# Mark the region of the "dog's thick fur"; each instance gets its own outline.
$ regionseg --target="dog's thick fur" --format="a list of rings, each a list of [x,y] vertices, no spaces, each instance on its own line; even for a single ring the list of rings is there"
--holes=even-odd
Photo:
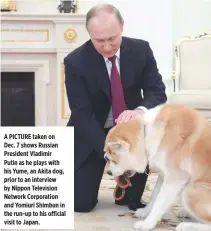
[[[120,124],[111,129],[106,138],[104,151],[109,159],[108,169],[116,178],[129,170],[135,172],[143,173],[149,163],[150,169],[159,174],[157,182],[153,190],[151,201],[144,209],[138,209],[134,216],[145,218],[143,221],[137,221],[134,225],[134,229],[145,231],[152,230],[161,219],[169,207],[173,204],[176,197],[180,196],[185,209],[189,214],[197,220],[197,222],[183,222],[178,225],[176,231],[211,231],[211,124],[195,110],[184,105],[176,105],[164,104],[151,109],[142,116],[136,120],[132,120],[126,123]]]

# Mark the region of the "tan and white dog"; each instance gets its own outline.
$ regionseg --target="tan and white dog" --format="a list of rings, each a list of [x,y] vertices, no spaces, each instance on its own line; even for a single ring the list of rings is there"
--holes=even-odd
[[[197,222],[182,222],[176,228],[177,231],[211,231],[211,127],[210,123],[195,110],[184,105],[176,105],[164,104],[151,109],[142,116],[136,120],[132,120],[126,123],[120,124],[111,129],[106,138],[104,151],[108,160],[108,170],[115,178],[130,170],[132,175],[136,172],[143,173],[149,163],[150,169],[159,174],[157,182],[153,190],[151,201],[145,208],[136,210],[135,216],[145,218],[143,221],[137,221],[134,225],[134,229],[145,231],[152,230],[161,219],[166,211],[173,204],[176,197],[181,196],[182,203],[185,209]]]

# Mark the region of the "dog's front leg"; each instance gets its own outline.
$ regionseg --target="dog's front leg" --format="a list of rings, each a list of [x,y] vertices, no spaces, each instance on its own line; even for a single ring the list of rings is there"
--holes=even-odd
[[[138,209],[137,210],[135,213],[135,217],[142,218],[146,218],[149,214],[152,209],[154,203],[156,199],[161,187],[163,182],[163,178],[159,175],[153,190],[152,192],[152,196],[150,202],[145,206],[147,207]]]
[[[184,185],[187,181],[187,179],[184,179],[175,181],[173,177],[168,177],[168,179],[164,179],[164,181],[162,185],[159,193],[155,201],[152,209],[150,213],[144,221],[139,221],[135,223],[133,228],[136,230],[147,231],[154,229],[156,226],[158,221],[162,218],[164,214],[170,206],[171,206],[175,199],[182,189]]]

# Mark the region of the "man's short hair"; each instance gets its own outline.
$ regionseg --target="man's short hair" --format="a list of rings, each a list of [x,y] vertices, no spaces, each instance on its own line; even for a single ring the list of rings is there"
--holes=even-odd
[[[102,11],[107,13],[114,14],[121,25],[122,23],[123,25],[123,20],[122,16],[117,8],[110,4],[100,4],[98,5],[97,5],[91,8],[88,12],[86,16],[86,29],[88,26],[88,24],[91,19],[96,16],[100,14],[101,11],[102,13]]]

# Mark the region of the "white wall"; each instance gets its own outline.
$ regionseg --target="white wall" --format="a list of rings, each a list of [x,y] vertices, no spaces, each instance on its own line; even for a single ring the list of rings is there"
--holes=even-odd
[[[194,36],[198,34],[199,33],[206,32],[210,32],[211,34],[211,0],[173,0],[173,42],[175,43],[181,38],[185,36]]]
[[[124,31],[124,35],[128,36],[147,40],[152,48],[158,65],[159,70],[162,75],[164,79],[169,79],[171,75],[172,58],[172,22],[171,1],[167,0],[161,0],[157,1],[153,0],[102,0],[102,2],[110,3],[117,7],[120,11],[125,21]]]
[[[178,43],[180,39],[186,36],[194,37],[198,35],[200,33],[206,32],[211,33],[211,0],[173,0],[173,44],[174,46]],[[175,69],[175,57],[173,52],[173,69]]]

